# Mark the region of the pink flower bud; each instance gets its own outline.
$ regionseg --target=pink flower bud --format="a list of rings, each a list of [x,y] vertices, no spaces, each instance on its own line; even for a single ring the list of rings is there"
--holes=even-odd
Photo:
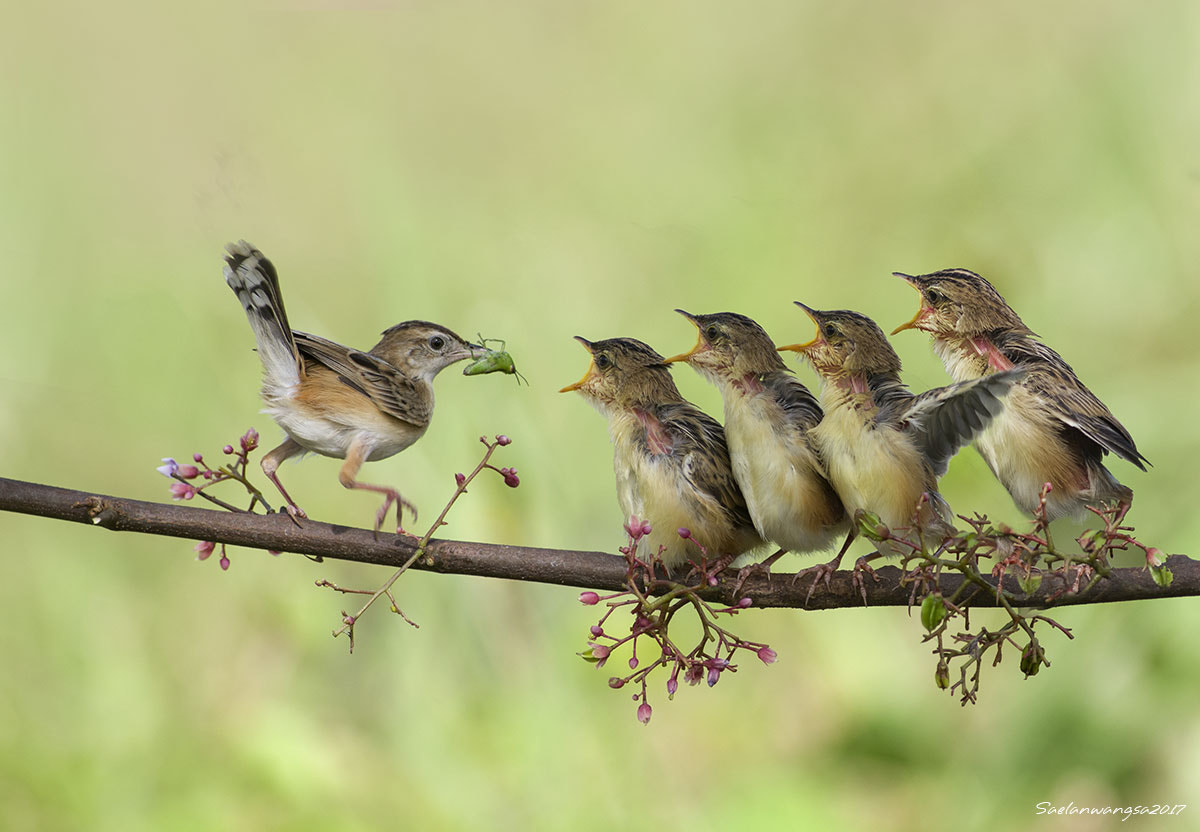
[[[1146,550],[1145,554],[1147,562],[1149,565],[1157,567],[1162,565],[1162,561],[1161,557],[1162,553],[1159,549],[1152,547]]]
[[[648,703],[644,702],[637,708],[637,720],[646,725],[649,722],[652,714],[652,708]]]
[[[356,620],[354,616],[348,615],[343,615],[343,622],[348,625],[353,625]]]
[[[272,550],[268,550],[268,554],[272,555],[273,556],[277,556],[281,555],[281,551]]]
[[[709,687],[715,686],[715,684],[719,681],[720,669],[714,667],[709,669],[707,676],[707,683]]]
[[[465,474],[460,473],[456,473],[455,476],[456,485],[459,487],[463,486],[466,480]]]
[[[579,594],[579,599],[580,603],[586,605],[596,605],[599,601],[599,595],[593,591],[585,591]]]
[[[194,547],[194,549],[197,553],[197,560],[202,561],[206,560],[211,555],[215,548],[215,543],[211,541],[200,541]]]
[[[669,695],[672,696],[676,693],[678,686],[678,682],[676,676],[672,676],[667,680],[666,688]]]
[[[753,600],[749,597],[742,597],[737,603],[737,607],[745,609],[752,606]]]
[[[777,659],[777,653],[768,646],[764,646],[757,651],[756,655],[763,663],[768,665],[774,663]]]
[[[177,475],[185,479],[192,479],[200,475],[200,471],[195,465],[187,464],[178,466]]]
[[[506,446],[511,444],[512,440],[506,435],[496,435],[496,444],[500,446]]]
[[[631,657],[628,662],[630,669],[636,669],[638,665],[638,661],[636,657]]]
[[[516,488],[521,484],[515,468],[500,469],[504,476],[504,481],[507,486],[511,488]]]
[[[162,461],[165,464],[156,468],[155,470],[167,477],[173,477],[174,475],[179,469],[177,462],[172,458],[163,458]]]
[[[589,646],[591,646],[593,657],[599,660],[607,659],[611,651],[611,648],[605,645],[593,643]]]
[[[686,540],[691,538],[691,531],[687,528],[678,528],[677,533],[679,537]]]
[[[174,500],[187,499],[192,499],[196,492],[195,488],[189,484],[180,482],[175,482],[169,487]]]
[[[610,677],[608,681],[609,687],[613,689],[619,689],[625,685],[626,682],[627,681],[619,677]]]
[[[203,461],[203,455],[197,452],[193,454],[193,460],[198,463]]]
[[[230,559],[223,553],[219,561],[220,568],[224,571],[227,571],[230,565]]]
[[[603,629],[601,625],[597,624],[590,627],[590,633],[594,636],[599,636],[603,635]]]
[[[234,450],[233,446],[227,443],[222,449],[224,454],[233,454]]]

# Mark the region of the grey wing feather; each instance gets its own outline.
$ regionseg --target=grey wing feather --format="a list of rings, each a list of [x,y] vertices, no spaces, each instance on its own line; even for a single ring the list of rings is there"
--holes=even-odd
[[[803,431],[807,431],[821,422],[824,414],[818,400],[806,386],[789,373],[780,372],[765,376],[762,382],[782,408],[789,423]]]
[[[1114,453],[1144,471],[1148,460],[1139,452],[1131,435],[1097,396],[1080,381],[1070,366],[1054,350],[1038,341],[1027,339],[1006,353],[1012,361],[1028,366],[1030,371],[1026,386],[1044,402],[1050,411],[1066,425],[1079,431],[1106,452]]]
[[[672,437],[675,443],[673,452],[683,459],[683,474],[697,490],[714,498],[724,508],[734,526],[752,527],[753,523],[744,498],[734,478],[727,445],[723,429],[717,421],[688,403],[667,406],[661,416],[661,421]]]
[[[924,392],[914,397],[903,418],[907,424],[906,429],[913,432],[926,459],[938,478],[946,473],[950,458],[980,433],[1001,411],[1004,406],[1002,399],[1024,375],[1024,370],[1016,369]]]
[[[337,375],[342,382],[371,399],[384,413],[419,427],[429,423],[432,409],[430,396],[426,390],[420,388],[420,383],[409,378],[387,362],[373,355],[352,349],[320,337],[296,331],[293,335],[301,355],[327,367]]]

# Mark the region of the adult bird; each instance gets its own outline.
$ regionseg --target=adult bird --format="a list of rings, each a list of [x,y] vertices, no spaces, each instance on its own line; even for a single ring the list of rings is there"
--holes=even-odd
[[[998,374],[913,395],[900,379],[901,361],[882,331],[870,318],[853,311],[817,311],[797,302],[817,325],[817,335],[809,342],[778,348],[799,352],[810,362],[822,380],[820,400],[826,415],[811,433],[827,469],[829,479],[852,518],[864,511],[875,515],[891,529],[916,525],[924,541],[936,545],[953,532],[953,514],[937,488],[937,480],[946,472],[950,458],[1002,410],[1002,398],[1019,378],[1020,371]]]
[[[822,421],[823,412],[815,396],[788,369],[770,337],[756,321],[736,313],[693,314],[676,310],[698,328],[697,344],[688,352],[669,358],[668,362],[684,361],[719,389],[724,403],[724,427],[734,475],[758,533],[781,549],[760,566],[768,566],[786,551],[801,553],[829,550],[837,537],[850,528],[842,502],[827,478],[810,431]],[[812,567],[817,578],[826,577],[839,564],[853,536],[847,535],[844,547],[831,562]]]
[[[1139,452],[1129,432],[1079,378],[1058,353],[1041,341],[986,279],[967,269],[950,269],[923,275],[894,274],[910,283],[921,295],[921,305],[914,318],[894,330],[917,329],[931,334],[934,349],[956,381],[976,380],[1019,368],[1025,373],[1010,393],[1004,411],[974,440],[977,449],[1020,508],[1031,515],[1037,510],[1045,483],[1052,487],[1046,497],[1046,519],[1082,515],[1088,506],[1099,507],[1107,503],[1131,504],[1132,490],[1119,482],[1103,464],[1103,456],[1112,452],[1144,471],[1148,460]]]
[[[636,519],[649,522],[652,531],[639,543],[639,551],[649,556],[657,555],[669,570],[701,555],[691,540],[702,544],[712,559],[726,564],[737,556],[762,545],[733,474],[723,429],[716,421],[684,399],[676,387],[664,357],[644,343],[628,337],[594,341],[575,336],[592,357],[587,370],[580,380],[559,392],[577,391],[607,419],[613,447],[618,502],[627,520]],[[679,535],[680,528],[690,531],[689,539]]]
[[[261,463],[264,472],[282,494],[292,519],[307,517],[284,488],[276,473],[281,462],[307,451],[345,460],[339,472],[339,482],[348,489],[363,489],[385,494],[385,500],[375,517],[375,530],[380,528],[391,506],[396,504],[397,532],[402,532],[402,507],[407,507],[416,518],[416,508],[394,488],[358,481],[362,463],[387,458],[413,445],[427,430],[434,410],[433,378],[444,368],[460,360],[485,354],[483,348],[469,343],[445,327],[424,321],[407,321],[386,329],[377,345],[365,352],[289,328],[275,266],[257,249],[244,241],[227,245],[224,278],[242,304],[253,331],[264,371],[261,393],[267,412],[286,433],[287,439],[264,456]]]

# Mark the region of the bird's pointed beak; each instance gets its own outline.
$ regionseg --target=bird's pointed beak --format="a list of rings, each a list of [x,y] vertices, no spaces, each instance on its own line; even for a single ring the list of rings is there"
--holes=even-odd
[[[797,300],[795,304],[805,311],[817,326],[817,334],[812,340],[804,343],[781,346],[776,349],[780,352],[789,351],[804,353],[816,345],[822,340],[821,327],[821,321],[816,311]]]
[[[924,318],[933,310],[925,303],[922,295],[921,305],[917,312],[911,320],[899,326],[892,331],[892,336],[908,329],[917,329]],[[920,293],[921,289],[913,276],[898,272],[892,274],[903,279],[911,285]]]
[[[672,363],[682,361],[686,362],[692,357],[703,350],[709,348],[703,336],[700,325],[695,316],[681,309],[674,310],[682,315],[696,326],[698,333],[698,339],[696,345],[688,352],[677,355],[666,359],[664,363]]]
[[[589,362],[589,365],[584,375],[580,380],[561,389],[560,393],[575,391],[584,385],[595,373],[595,365],[594,360]],[[580,336],[575,336],[575,340],[579,341],[590,354],[593,352],[593,343]]]

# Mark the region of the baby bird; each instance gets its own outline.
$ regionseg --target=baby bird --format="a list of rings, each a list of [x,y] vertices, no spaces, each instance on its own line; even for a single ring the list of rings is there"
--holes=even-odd
[[[608,421],[613,446],[618,502],[626,518],[636,517],[649,522],[653,531],[642,541],[648,554],[657,553],[668,570],[699,555],[696,547],[678,535],[677,529],[686,528],[714,559],[719,556],[727,561],[762,544],[733,475],[723,430],[716,421],[686,401],[675,386],[665,359],[645,343],[627,337],[592,342],[575,336],[593,357],[584,377],[559,392],[579,391]]]
[[[1048,521],[1064,516],[1081,516],[1088,506],[1098,507],[1106,503],[1131,504],[1133,491],[1119,482],[1102,463],[1103,456],[1111,451],[1144,471],[1146,462],[1128,431],[1081,381],[1058,353],[1041,342],[986,279],[966,269],[951,269],[918,276],[896,273],[921,293],[921,306],[913,319],[894,330],[919,329],[932,334],[934,350],[957,382],[990,377],[1018,366],[1025,373],[1009,395],[1003,412],[974,440],[977,449],[1020,508],[1031,515],[1037,509],[1044,483],[1052,484],[1045,504]]]
[[[376,515],[375,530],[379,529],[391,505],[396,504],[398,532],[402,532],[401,506],[407,507],[416,517],[416,509],[393,488],[360,482],[356,479],[363,462],[388,458],[415,443],[428,429],[435,404],[431,382],[440,370],[460,360],[484,354],[484,350],[439,325],[423,321],[406,321],[384,331],[382,339],[368,352],[357,351],[328,340],[290,329],[284,308],[277,274],[273,264],[244,240],[228,246],[223,275],[245,309],[264,369],[262,396],[268,413],[283,429],[289,438],[265,455],[261,462],[264,473],[278,488],[294,521],[307,515],[291,498],[276,475],[282,461],[308,451],[345,460],[338,479],[347,489],[363,489],[385,494],[385,502]]]
[[[817,337],[806,343],[778,348],[803,353],[822,379],[821,401],[826,416],[811,432],[834,488],[852,517],[860,511],[875,513],[889,528],[911,527],[920,505],[919,521],[927,541],[937,543],[953,532],[953,514],[937,489],[937,479],[945,473],[950,458],[1002,410],[1001,398],[1018,379],[1020,372],[1004,373],[915,395],[900,381],[901,362],[881,329],[867,317],[852,311],[816,311],[798,302],[818,326]]]
[[[849,524],[841,501],[825,476],[824,469],[809,432],[821,422],[823,414],[817,399],[788,369],[767,333],[753,319],[733,313],[698,315],[676,310],[698,328],[698,341],[691,351],[671,358],[667,362],[685,361],[720,390],[724,403],[725,429],[734,476],[744,496],[757,533],[782,548],[767,564],[786,551],[801,553],[829,549],[837,535],[847,532]],[[816,569],[831,572],[844,554],[845,546],[836,559]]]

